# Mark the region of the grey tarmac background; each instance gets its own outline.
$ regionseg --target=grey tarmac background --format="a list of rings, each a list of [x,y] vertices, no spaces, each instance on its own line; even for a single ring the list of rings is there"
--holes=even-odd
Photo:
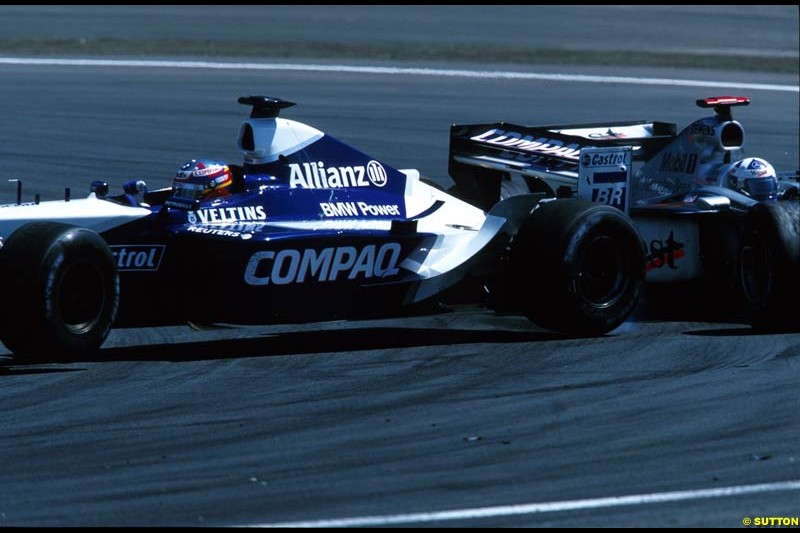
[[[799,334],[754,335],[747,325],[694,308],[678,315],[644,304],[635,318],[600,339],[563,338],[530,326],[525,320],[468,306],[450,306],[433,316],[359,322],[192,331],[185,327],[114,331],[98,355],[50,364],[17,364],[7,355],[0,360],[0,524],[13,526],[140,525],[252,525],[587,499],[800,480]],[[522,123],[655,119],[685,124],[701,115],[693,100],[722,93],[746,93],[754,103],[734,111],[747,130],[746,149],[787,170],[798,166],[798,92],[638,85],[311,72],[0,65],[0,156],[4,177],[24,179],[25,194],[56,200],[68,184],[76,197],[92,179],[107,179],[116,189],[127,178],[143,177],[153,186],[167,185],[180,161],[203,154],[238,162],[234,136],[247,111],[234,100],[242,94],[270,94],[299,102],[285,115],[312,124],[397,167],[414,167],[446,186],[447,131],[452,122],[507,120]],[[33,38],[91,40],[111,36],[137,50],[130,40],[201,36],[231,42],[295,38],[321,42],[414,44],[489,43],[536,48],[559,44],[580,50],[632,48],[659,51],[782,58],[797,56],[797,6],[543,7],[308,7],[0,6],[0,35],[29,47]],[[800,516],[800,495],[792,490],[765,494],[420,524],[443,526],[739,526],[745,516]],[[406,59],[403,66],[652,77],[798,86],[798,72],[667,67],[448,61]],[[398,65],[378,57],[338,58],[262,57],[265,62]],[[30,49],[13,57],[79,57],[67,42],[64,53]],[[0,194],[13,201],[14,186],[0,183]],[[213,257],[206,267],[213,287]],[[143,57],[139,50],[115,57]]]

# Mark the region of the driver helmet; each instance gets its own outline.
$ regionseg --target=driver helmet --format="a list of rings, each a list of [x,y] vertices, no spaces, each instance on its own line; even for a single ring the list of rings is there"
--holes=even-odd
[[[204,200],[224,196],[230,193],[229,187],[233,182],[233,177],[229,167],[225,162],[208,159],[192,159],[179,166],[173,183],[174,195],[181,198],[195,200]]]
[[[752,157],[739,160],[731,165],[726,174],[727,186],[759,201],[777,199],[778,186],[777,177],[774,167],[764,159]]]

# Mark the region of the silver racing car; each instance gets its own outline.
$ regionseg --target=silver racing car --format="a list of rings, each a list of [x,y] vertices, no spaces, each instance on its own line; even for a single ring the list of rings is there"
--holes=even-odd
[[[646,120],[638,121],[563,125],[523,126],[506,123],[455,125],[451,128],[449,168],[456,185],[452,193],[486,209],[505,198],[540,194],[548,198],[579,198],[617,208],[631,217],[645,249],[646,281],[661,284],[703,280],[720,288],[754,326],[765,328],[798,328],[798,320],[786,311],[798,300],[800,244],[797,171],[777,173],[770,163],[758,157],[743,157],[744,127],[732,117],[732,107],[749,105],[749,98],[724,96],[696,100],[698,107],[714,109],[714,114],[694,121],[678,133],[676,124]],[[505,299],[542,297],[551,302],[558,300],[559,283],[550,283],[554,272],[551,260],[567,266],[573,251],[567,248],[536,259],[549,231],[558,233],[571,225],[571,215],[564,214],[548,229],[517,235],[511,254],[523,256],[511,261],[510,274],[504,278]],[[532,318],[553,327],[564,317],[546,307],[537,307]],[[542,200],[537,207],[558,210],[559,201]],[[610,267],[616,260],[610,251],[599,255]],[[532,266],[526,273],[517,270],[520,265]]]

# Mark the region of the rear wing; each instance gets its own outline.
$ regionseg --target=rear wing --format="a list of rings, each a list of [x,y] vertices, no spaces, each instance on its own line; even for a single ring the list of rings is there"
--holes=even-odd
[[[500,199],[500,180],[511,174],[519,174],[527,180],[531,190],[555,193],[562,185],[574,190],[577,185],[580,151],[585,148],[630,147],[633,161],[645,161],[676,138],[676,124],[660,122],[633,121],[573,125],[523,126],[502,122],[486,124],[456,125],[451,126],[448,170],[462,196],[467,200],[487,210]]]

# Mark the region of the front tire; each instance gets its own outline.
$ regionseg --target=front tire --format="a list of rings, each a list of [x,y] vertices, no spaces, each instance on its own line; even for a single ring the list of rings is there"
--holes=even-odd
[[[640,238],[630,218],[618,209],[577,199],[563,199],[542,203],[533,211],[516,236],[511,249],[512,264],[524,311],[530,320],[545,328],[569,334],[591,336],[602,335],[616,328],[630,316],[637,304],[645,273],[644,249]]]
[[[119,290],[118,276],[114,259],[105,241],[96,233],[88,229],[55,222],[33,222],[20,227],[5,242],[0,252],[0,270],[9,281],[0,324],[0,340],[16,355],[46,359],[51,357],[87,355],[99,348],[109,333],[117,313]]]
[[[759,204],[752,207],[745,218],[737,262],[737,280],[746,318],[754,328],[768,331],[797,330],[800,326],[794,310],[800,295],[800,205],[799,201],[779,201]]]

